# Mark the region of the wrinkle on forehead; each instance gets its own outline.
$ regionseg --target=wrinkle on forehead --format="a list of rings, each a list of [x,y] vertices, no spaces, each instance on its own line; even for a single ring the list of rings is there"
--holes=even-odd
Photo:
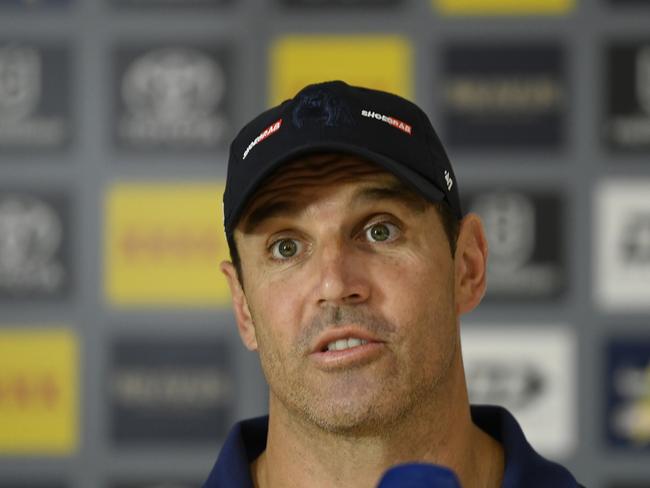
[[[307,194],[315,188],[352,181],[359,181],[361,177],[374,176],[377,182],[394,183],[399,181],[394,175],[371,163],[357,157],[341,154],[320,154],[306,157],[285,165],[272,175],[254,195],[241,220],[244,224],[255,211],[261,207],[292,199],[297,196]]]

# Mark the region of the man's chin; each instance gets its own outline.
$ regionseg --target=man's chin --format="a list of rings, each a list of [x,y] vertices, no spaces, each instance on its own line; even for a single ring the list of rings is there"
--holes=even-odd
[[[323,404],[317,409],[306,412],[307,421],[329,434],[351,437],[365,437],[383,434],[400,416],[399,412],[391,409],[379,409],[377,404],[359,404],[353,405],[330,404],[325,409]]]

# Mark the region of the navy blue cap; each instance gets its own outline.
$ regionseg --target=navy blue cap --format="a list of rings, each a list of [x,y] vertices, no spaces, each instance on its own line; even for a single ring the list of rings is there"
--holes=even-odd
[[[224,224],[227,235],[232,233],[251,198],[264,181],[283,164],[313,153],[341,153],[353,155],[374,163],[392,173],[430,202],[445,202],[459,220],[462,214],[457,184],[450,162],[442,145],[426,114],[415,104],[399,96],[381,91],[349,85],[339,80],[306,86],[294,97],[260,114],[241,130],[231,144],[224,201]]]

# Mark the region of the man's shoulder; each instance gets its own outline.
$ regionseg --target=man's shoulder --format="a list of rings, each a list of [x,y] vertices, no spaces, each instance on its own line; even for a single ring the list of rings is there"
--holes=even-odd
[[[502,488],[516,488],[520,487],[535,488],[541,488],[551,486],[558,488],[577,488],[581,486],[567,469],[559,464],[549,460],[537,453],[527,440],[521,428],[515,418],[504,407],[492,406],[472,406],[471,410],[473,422],[480,428],[496,440],[503,446],[506,464]]]
[[[268,415],[245,420],[237,423],[233,426],[223,444],[218,457],[203,488],[254,488],[250,472],[250,463],[258,457],[265,449],[268,429]]]

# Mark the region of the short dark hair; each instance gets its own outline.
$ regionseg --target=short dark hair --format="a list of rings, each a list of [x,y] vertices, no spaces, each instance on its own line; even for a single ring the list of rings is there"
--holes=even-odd
[[[444,230],[449,244],[452,257],[455,255],[460,223],[451,209],[445,202],[436,202],[432,204],[437,211],[441,219]],[[226,233],[226,238],[230,253],[231,261],[236,270],[239,281],[243,288],[243,280],[241,263],[241,259],[238,252],[233,233]]]

